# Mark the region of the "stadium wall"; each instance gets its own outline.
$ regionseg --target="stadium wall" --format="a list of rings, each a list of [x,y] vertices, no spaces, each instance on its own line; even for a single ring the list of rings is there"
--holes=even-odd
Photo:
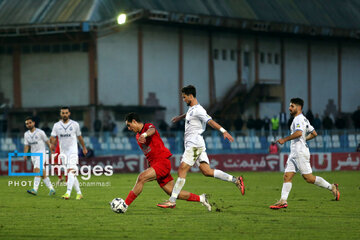
[[[357,107],[360,103],[359,91],[360,87],[360,44],[342,44],[342,64],[343,64],[341,77],[342,75],[342,100],[341,98],[342,106],[342,112],[353,112]]]
[[[324,114],[324,111],[330,100],[333,100],[334,104],[338,105],[338,94],[337,90],[338,86],[337,53],[337,47],[336,43],[313,42],[311,45],[311,93],[311,99],[312,103],[311,110],[315,113]],[[337,111],[340,107],[336,106]]]
[[[139,89],[138,80],[138,29],[136,25],[128,26],[120,32],[102,37],[98,38],[97,46],[98,68],[98,95],[100,104],[109,105],[138,105],[138,87]]]
[[[197,96],[199,103],[205,106],[208,106],[210,102],[209,97],[209,74],[208,65],[209,47],[208,34],[206,31],[190,30],[184,30],[183,33],[183,52],[184,58],[183,62],[184,76],[184,86],[191,84],[196,87],[198,92]],[[188,107],[183,103],[183,112],[186,112]]]
[[[235,51],[233,52],[236,53],[237,46],[237,36],[233,34],[227,33],[217,32],[212,33],[212,48],[218,51],[218,57],[216,60],[214,57],[214,52],[213,55],[214,66],[215,88],[216,100],[221,101],[224,96],[234,84],[237,80],[237,66],[236,55],[235,53],[235,58],[231,58],[231,51]]]
[[[11,55],[4,55],[0,54],[0,91],[3,95],[5,99],[8,99],[10,103],[14,103],[13,86],[13,59]]]
[[[179,79],[179,59],[178,55],[179,49],[179,42],[178,31],[176,28],[172,28],[156,26],[149,26],[145,25],[143,28],[143,71],[144,73],[143,78],[144,84],[143,91],[145,100],[149,95],[150,92],[155,93],[160,105],[166,107],[165,119],[169,122],[172,117],[179,114],[179,109],[178,100],[180,96],[178,83]]]
[[[209,31],[201,29],[183,29],[179,31],[178,27],[142,24],[140,32],[138,24],[131,24],[123,27],[120,31],[97,39],[98,103],[105,105],[138,105],[141,98],[144,104],[150,92],[154,92],[161,105],[167,108],[165,120],[169,121],[172,116],[179,113],[179,79],[181,75],[179,71],[179,49],[180,41],[179,35],[182,31],[183,53],[183,85],[192,84],[198,87],[199,102],[207,108],[210,102],[209,95],[210,90],[209,77]],[[67,52],[65,53],[55,53],[21,54],[21,92],[23,107],[48,107],[62,105],[89,105],[89,63],[88,54],[83,52]],[[285,70],[285,111],[290,98],[297,96],[305,99],[305,110],[309,109],[308,97],[312,97],[312,112],[322,114],[331,98],[338,109],[338,42],[333,41],[307,40],[284,38]],[[255,46],[257,37],[259,49],[259,61],[263,52],[264,61],[259,63],[259,82],[268,83],[279,83],[280,78],[281,64],[275,64],[275,56],[280,53],[280,38],[254,35],[249,33],[237,34],[221,31],[212,31],[212,52],[213,57],[218,52],[218,59],[213,59],[216,100],[221,100],[223,96],[237,81],[237,55],[232,58],[240,43],[241,53],[242,83],[248,84],[249,88],[254,84],[256,75],[255,62]],[[341,52],[341,109],[346,112],[354,111],[359,100],[357,91],[360,87],[358,76],[360,72],[359,63],[360,46],[354,43],[348,44],[343,42]],[[12,55],[0,54],[1,78],[0,89],[13,105],[14,99],[13,94]],[[143,68],[139,70],[139,37],[141,32],[142,36],[142,58]],[[308,85],[308,56],[310,52],[311,85]],[[48,93],[43,95],[33,94],[35,91]],[[139,84],[140,72],[143,82]],[[308,53],[308,46],[310,41],[311,48]],[[269,63],[269,53],[272,59]],[[187,107],[183,105],[184,112]]]
[[[250,171],[284,171],[284,169],[289,153],[281,153],[280,155],[260,154],[209,154],[210,163],[212,168],[216,168],[225,171],[239,171],[243,172]],[[325,171],[360,170],[360,153],[312,153],[310,161],[313,171]],[[80,165],[92,166],[99,165],[103,166],[110,165],[112,166],[115,173],[136,173],[141,172],[148,167],[147,162],[143,155],[122,155],[118,156],[108,156],[80,159]],[[31,161],[27,161],[15,159],[16,160],[12,160],[12,172],[32,172],[32,166]],[[171,159],[173,173],[177,171],[181,160],[182,155],[176,154]],[[8,175],[8,161],[4,160],[0,161],[0,175]],[[199,172],[198,167],[193,167],[190,172]]]
[[[263,37],[259,39],[259,54],[264,54],[264,61],[262,63],[259,55],[259,81],[261,83],[280,84],[281,83],[280,54],[280,40],[275,38],[269,38]]]
[[[70,53],[44,54],[25,54],[21,55],[21,81],[22,107],[34,108],[35,107],[53,107],[61,105],[77,106],[88,105],[89,101],[89,74],[87,53],[77,52]]]
[[[308,95],[307,88],[308,90],[307,77],[307,46],[305,42],[293,40],[289,41],[285,41],[284,47],[285,49],[285,106],[287,110],[291,97],[292,98],[295,96],[303,98],[305,101],[304,105],[304,109],[308,109],[308,100],[307,102]]]

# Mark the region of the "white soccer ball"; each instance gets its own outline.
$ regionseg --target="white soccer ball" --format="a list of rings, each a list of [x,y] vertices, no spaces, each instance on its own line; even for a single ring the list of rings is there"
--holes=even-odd
[[[110,206],[113,212],[114,211],[116,213],[125,213],[127,209],[128,206],[126,205],[125,201],[121,198],[115,198],[110,202]]]

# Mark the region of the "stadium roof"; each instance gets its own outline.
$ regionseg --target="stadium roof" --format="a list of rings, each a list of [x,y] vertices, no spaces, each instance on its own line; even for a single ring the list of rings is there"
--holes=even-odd
[[[360,1],[356,0],[92,0],[0,0],[0,34],[12,27],[35,25],[39,26],[50,25],[77,24],[88,23],[91,30],[97,29],[101,23],[113,21],[120,12],[137,12],[135,20],[142,18],[153,21],[174,22],[185,24],[211,25],[216,27],[228,27],[258,31],[301,33],[316,35],[359,37],[360,33]]]

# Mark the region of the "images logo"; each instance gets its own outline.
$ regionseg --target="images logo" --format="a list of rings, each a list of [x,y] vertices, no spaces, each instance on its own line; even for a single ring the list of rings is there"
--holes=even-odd
[[[12,153],[8,153],[8,175],[11,176],[42,176],[43,168],[43,161],[44,161],[42,153],[18,153],[16,150]],[[11,169],[12,169],[11,165],[12,159],[12,157],[23,157],[25,156],[30,157],[34,156],[35,157],[40,157],[40,172],[38,173],[13,173]]]
[[[43,153],[18,153],[16,150],[12,153],[8,153],[8,176],[42,176],[43,170],[45,170],[47,176],[55,176],[55,165],[58,170],[63,172],[66,177],[68,173],[68,168],[75,170],[76,174],[80,173],[83,180],[89,180],[92,174],[96,176],[100,176],[103,174],[106,176],[112,176],[113,172],[113,166],[109,165],[94,165],[96,166],[83,165],[78,169],[79,160],[77,154],[71,154],[68,156],[65,154],[51,154],[51,165],[54,167],[50,167],[49,157],[48,154],[45,154],[45,158]],[[13,158],[18,157],[23,157],[26,156],[35,157],[40,159],[40,172],[36,173],[34,172],[30,173],[26,172],[22,173],[18,173],[12,172],[12,162]],[[61,161],[61,164],[54,164],[54,160],[57,155]],[[44,163],[46,164],[44,168]]]

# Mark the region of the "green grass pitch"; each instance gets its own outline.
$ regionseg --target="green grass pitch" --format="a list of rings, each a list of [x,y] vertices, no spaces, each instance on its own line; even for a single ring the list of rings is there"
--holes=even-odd
[[[188,175],[184,189],[198,194],[207,193],[211,195],[210,202],[216,204],[210,213],[199,203],[178,200],[176,209],[163,209],[156,207],[157,203],[168,198],[155,182],[146,183],[142,193],[133,203],[125,214],[114,214],[107,203],[117,196],[125,199],[135,182],[137,174],[115,174],[110,177],[92,177],[90,181],[97,182],[110,182],[111,186],[102,186],[82,187],[84,199],[76,202],[74,190],[70,200],[63,200],[59,198],[65,191],[65,187],[57,187],[57,196],[50,197],[45,186],[40,187],[38,196],[33,196],[25,192],[32,187],[8,186],[10,181],[33,180],[29,177],[0,177],[0,239],[278,239],[360,239],[360,173],[355,172],[324,172],[316,174],[331,182],[340,183],[341,198],[339,202],[334,201],[330,191],[306,183],[298,173],[295,177],[288,201],[289,205],[288,209],[270,210],[269,206],[279,198],[282,184],[282,173],[262,173],[248,172],[242,173],[245,179],[246,193],[243,197],[233,184],[194,173]],[[52,181],[58,180],[53,176]]]

